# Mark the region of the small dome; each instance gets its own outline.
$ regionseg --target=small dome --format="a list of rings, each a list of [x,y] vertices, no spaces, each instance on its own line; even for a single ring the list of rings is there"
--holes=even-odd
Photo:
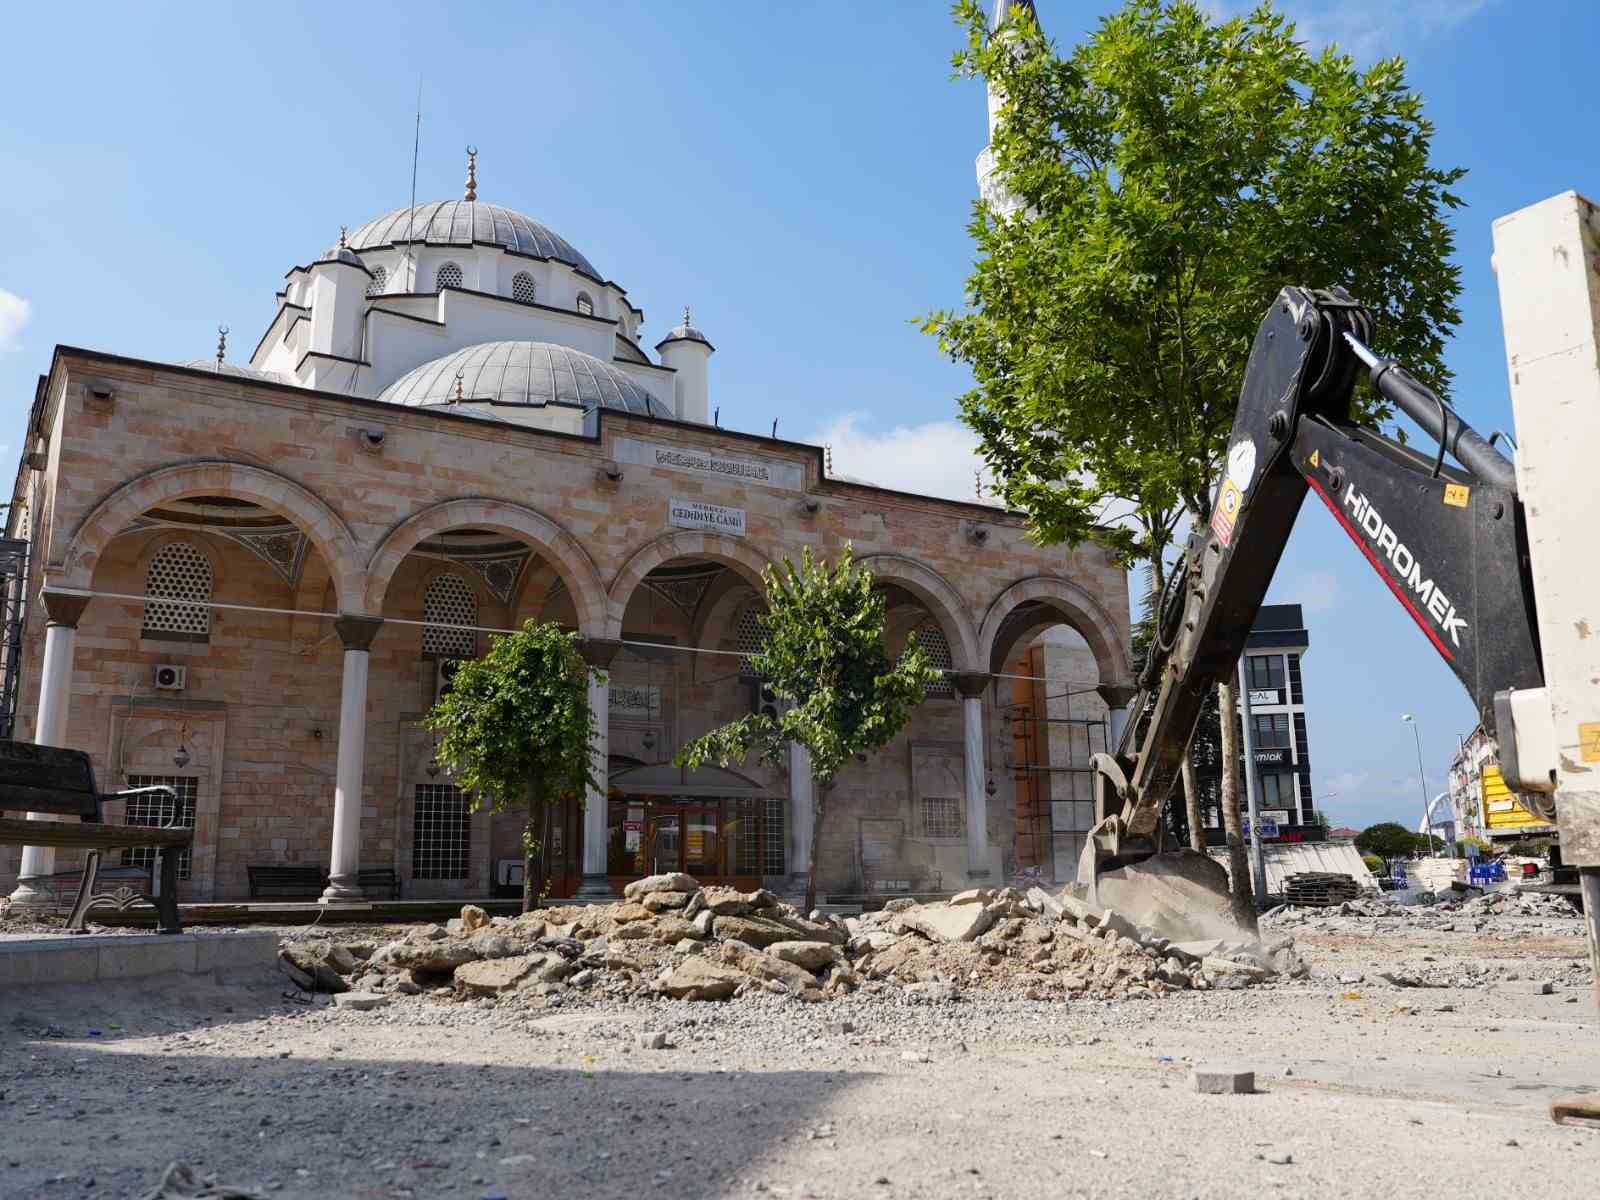
[[[502,341],[473,345],[419,366],[388,386],[378,397],[379,401],[410,406],[456,404],[459,373],[460,403],[541,407],[553,403],[614,409],[641,415],[671,418],[674,412],[623,371],[591,355],[557,344],[529,341]]]
[[[279,373],[226,362],[219,362],[214,358],[185,360],[177,362],[173,365],[189,369],[206,371],[221,375],[277,383],[285,383],[284,379]]]
[[[692,325],[690,310],[685,306],[682,320],[678,325],[671,329],[661,341],[657,343],[657,349],[670,342],[687,340],[699,342],[714,350],[712,345],[703,333]]]
[[[420,203],[414,209],[403,207],[366,222],[347,235],[346,246],[356,252],[417,242],[439,246],[493,245],[522,256],[563,262],[597,279],[603,278],[586,257],[559,235],[530,217],[498,205],[479,201],[451,200]],[[331,250],[320,257],[333,258],[337,250]]]

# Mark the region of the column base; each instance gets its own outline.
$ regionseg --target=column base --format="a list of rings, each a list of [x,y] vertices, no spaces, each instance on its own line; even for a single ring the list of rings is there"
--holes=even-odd
[[[345,876],[332,876],[327,887],[318,901],[322,904],[359,905],[370,907],[370,903],[357,883],[354,874]]]
[[[584,873],[578,890],[575,895],[576,899],[612,900],[618,898],[606,873]]]
[[[20,909],[38,910],[57,907],[58,903],[54,894],[46,888],[36,886],[30,878],[19,879],[17,886],[8,898],[10,907],[15,910]]]

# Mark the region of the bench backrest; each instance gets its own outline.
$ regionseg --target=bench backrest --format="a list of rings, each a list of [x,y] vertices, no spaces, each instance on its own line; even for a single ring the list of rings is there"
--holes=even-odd
[[[90,755],[85,751],[0,739],[0,810],[76,815],[88,821],[101,820],[101,810]]]

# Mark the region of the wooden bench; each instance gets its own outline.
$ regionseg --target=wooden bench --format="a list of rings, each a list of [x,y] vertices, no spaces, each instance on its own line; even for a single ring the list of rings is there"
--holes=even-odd
[[[89,754],[76,750],[0,739],[0,844],[85,849],[88,853],[66,929],[84,933],[86,914],[93,908],[107,906],[122,911],[146,901],[155,908],[159,933],[181,933],[177,904],[177,870],[180,850],[192,847],[194,830],[180,827],[112,826],[101,823],[103,802],[159,792],[175,802],[175,792],[164,784],[103,794],[98,791]],[[118,883],[111,891],[98,890],[102,854],[109,849],[154,848],[158,865],[139,881],[124,870],[107,871],[108,881]],[[76,816],[79,822],[7,817],[5,811]],[[144,883],[138,889],[129,886],[130,881]]]
[[[246,865],[250,899],[300,899],[320,897],[328,878],[320,865],[264,864],[260,865]]]

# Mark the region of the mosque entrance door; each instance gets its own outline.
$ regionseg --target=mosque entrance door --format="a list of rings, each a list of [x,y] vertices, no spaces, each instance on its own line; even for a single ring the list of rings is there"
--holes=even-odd
[[[692,770],[660,764],[631,767],[612,773],[608,810],[608,871],[614,891],[620,892],[627,883],[651,873],[686,872],[702,883],[732,886],[748,891],[761,885],[761,850],[765,829],[765,807],[772,794],[755,782],[733,772],[715,768]]]

